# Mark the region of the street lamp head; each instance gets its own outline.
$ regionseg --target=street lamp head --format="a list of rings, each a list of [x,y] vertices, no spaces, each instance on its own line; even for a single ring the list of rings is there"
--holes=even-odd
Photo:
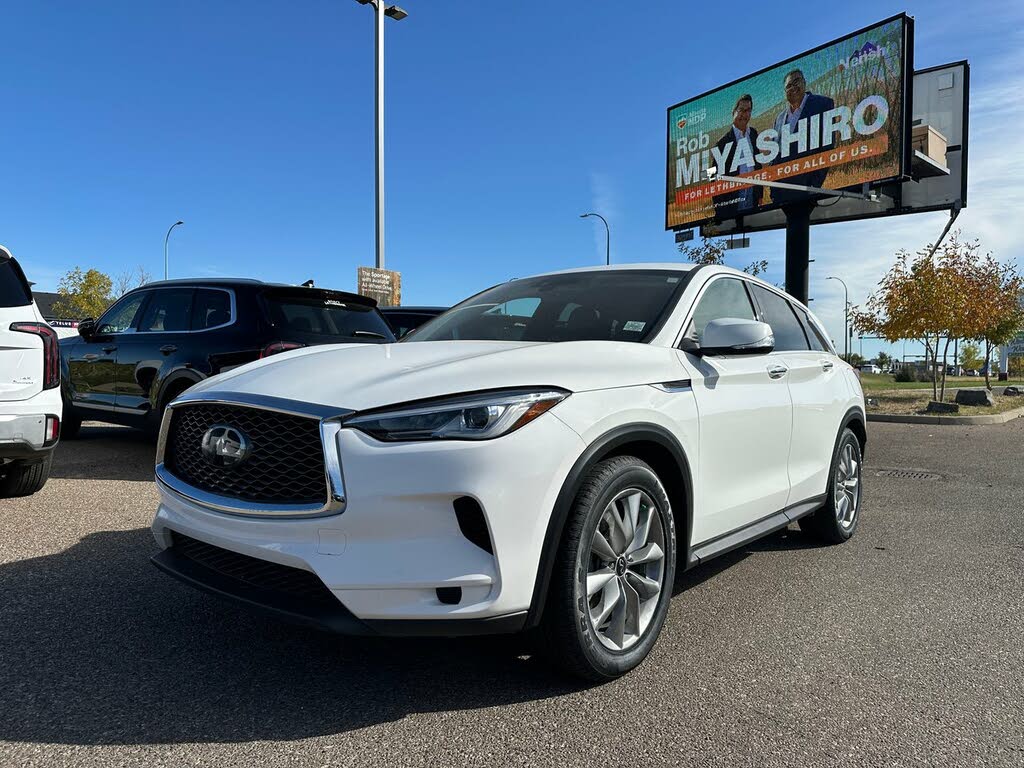
[[[395,5],[385,7],[384,14],[389,17],[397,21],[399,21],[407,17],[408,13],[403,9]]]
[[[178,220],[175,224],[175,226],[184,224],[184,221],[180,220]]]

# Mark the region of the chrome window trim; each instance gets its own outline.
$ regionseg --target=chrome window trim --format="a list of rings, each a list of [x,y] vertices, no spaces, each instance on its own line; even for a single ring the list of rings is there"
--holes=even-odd
[[[240,516],[268,518],[312,518],[336,515],[345,512],[347,501],[338,438],[342,427],[341,420],[355,411],[248,393],[219,393],[213,397],[203,397],[202,393],[187,393],[167,406],[161,424],[157,446],[155,474],[157,482],[162,488],[186,501],[216,512]],[[165,449],[171,416],[174,409],[192,404],[214,404],[250,407],[318,420],[324,457],[326,504],[270,504],[258,502],[250,502],[201,490],[181,481],[164,466]]]
[[[692,320],[698,305],[712,284],[720,280],[729,279],[736,280],[743,284],[754,315],[754,320],[760,320],[760,312],[751,294],[750,288],[752,281],[745,279],[743,276],[731,273],[719,273],[711,275],[698,289],[697,293],[684,315],[684,320],[676,335],[673,348],[680,349],[683,341],[686,337],[686,331]]]

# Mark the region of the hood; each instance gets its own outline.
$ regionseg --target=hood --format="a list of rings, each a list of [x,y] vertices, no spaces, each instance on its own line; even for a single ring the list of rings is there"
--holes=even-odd
[[[422,399],[482,390],[520,387],[555,386],[574,392],[663,382],[679,378],[683,371],[673,349],[629,342],[589,341],[549,343],[527,343],[472,341],[440,341],[411,343],[332,345],[301,349],[258,361],[212,378],[192,388],[189,392],[259,394],[347,409],[360,410]]]

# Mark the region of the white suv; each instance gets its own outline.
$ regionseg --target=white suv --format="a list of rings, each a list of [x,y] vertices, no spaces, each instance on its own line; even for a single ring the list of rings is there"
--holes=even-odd
[[[662,630],[676,574],[794,522],[824,542],[843,542],[857,527],[865,421],[863,396],[856,373],[837,357],[815,317],[773,286],[729,268],[650,264],[566,271],[508,282],[473,296],[395,344],[327,346],[300,350],[251,364],[197,385],[171,405],[162,425],[155,470],[161,498],[152,529],[162,550],[153,560],[159,568],[201,588],[296,621],[345,633],[447,635],[537,630],[542,645],[569,672],[599,681],[623,674],[644,660]]]
[[[20,266],[7,249],[0,245],[0,498],[29,495],[42,488],[49,475],[53,449],[59,438],[62,403],[60,388],[60,361],[58,336],[41,315],[34,302],[29,285]]]

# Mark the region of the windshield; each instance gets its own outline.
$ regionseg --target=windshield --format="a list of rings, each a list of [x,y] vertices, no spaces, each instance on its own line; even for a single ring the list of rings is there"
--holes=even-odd
[[[687,276],[686,272],[667,270],[615,270],[566,273],[510,281],[473,296],[409,335],[402,341],[475,340],[548,342],[591,340],[646,341],[658,327],[672,305]]]

